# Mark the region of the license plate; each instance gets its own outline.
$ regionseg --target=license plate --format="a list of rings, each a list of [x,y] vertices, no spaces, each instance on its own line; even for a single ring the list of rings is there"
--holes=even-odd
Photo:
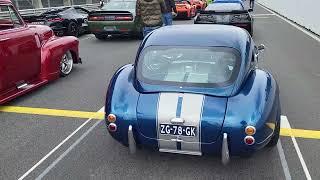
[[[219,15],[217,16],[216,17],[216,21],[219,23],[229,23],[230,21],[230,15]]]
[[[106,31],[115,31],[117,29],[113,26],[105,26],[104,29]]]
[[[33,22],[30,24],[39,25],[44,25],[46,23],[42,21],[40,22]]]
[[[115,20],[115,16],[105,16],[105,20],[110,21],[111,21]]]
[[[160,124],[160,134],[174,135],[187,136],[196,136],[196,127],[192,126],[184,126],[178,125],[164,124]]]

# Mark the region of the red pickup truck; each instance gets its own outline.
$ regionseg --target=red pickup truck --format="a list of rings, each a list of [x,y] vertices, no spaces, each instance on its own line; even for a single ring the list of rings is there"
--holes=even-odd
[[[79,57],[79,42],[77,38],[71,36],[63,37],[56,37],[53,32],[49,27],[40,25],[27,25],[23,20],[18,12],[13,5],[10,0],[0,0],[0,104],[7,102],[21,95],[31,91],[40,86],[59,78],[61,76],[67,76],[71,71],[74,64],[81,63],[81,59]]]

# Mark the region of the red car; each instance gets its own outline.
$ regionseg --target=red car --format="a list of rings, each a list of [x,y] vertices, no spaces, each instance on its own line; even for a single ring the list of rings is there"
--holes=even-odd
[[[195,5],[196,5],[196,9],[199,10],[204,10],[205,9],[207,5],[206,0],[193,0]]]
[[[74,63],[81,63],[81,59],[79,57],[79,42],[77,38],[69,36],[70,37],[56,37],[50,27],[38,25],[27,25],[23,20],[13,5],[10,0],[0,0],[0,104],[7,102],[38,87],[58,78],[61,76],[67,76],[71,71]]]
[[[177,13],[177,18],[183,18],[190,19],[196,15],[196,5],[193,1],[195,0],[175,0],[175,3],[178,14]]]

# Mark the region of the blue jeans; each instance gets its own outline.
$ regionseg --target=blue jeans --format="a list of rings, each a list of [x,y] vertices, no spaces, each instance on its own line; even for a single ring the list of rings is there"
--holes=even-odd
[[[254,6],[254,0],[250,0],[250,8],[252,8],[253,10]]]
[[[144,37],[149,33],[158,28],[160,27],[158,26],[154,26],[156,27],[143,27],[143,37]]]
[[[172,13],[171,12],[169,13],[163,13],[163,21],[165,26],[172,25],[172,21],[173,17],[172,19]]]

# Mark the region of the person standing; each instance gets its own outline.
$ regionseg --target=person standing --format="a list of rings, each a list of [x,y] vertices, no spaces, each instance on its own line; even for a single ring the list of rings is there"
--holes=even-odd
[[[166,6],[164,2],[164,0],[137,0],[136,7],[136,12],[137,16],[139,16],[142,22],[143,26],[143,35],[144,37],[149,33],[154,30],[162,26],[163,22],[162,19],[162,15],[166,10]]]
[[[254,7],[254,0],[250,0],[250,8],[253,9]]]
[[[164,1],[166,5],[166,10],[163,14],[163,15],[164,24],[165,26],[172,25],[173,17],[172,18],[172,13],[173,11],[176,15],[177,13],[177,11],[176,6],[174,0],[164,0]]]

